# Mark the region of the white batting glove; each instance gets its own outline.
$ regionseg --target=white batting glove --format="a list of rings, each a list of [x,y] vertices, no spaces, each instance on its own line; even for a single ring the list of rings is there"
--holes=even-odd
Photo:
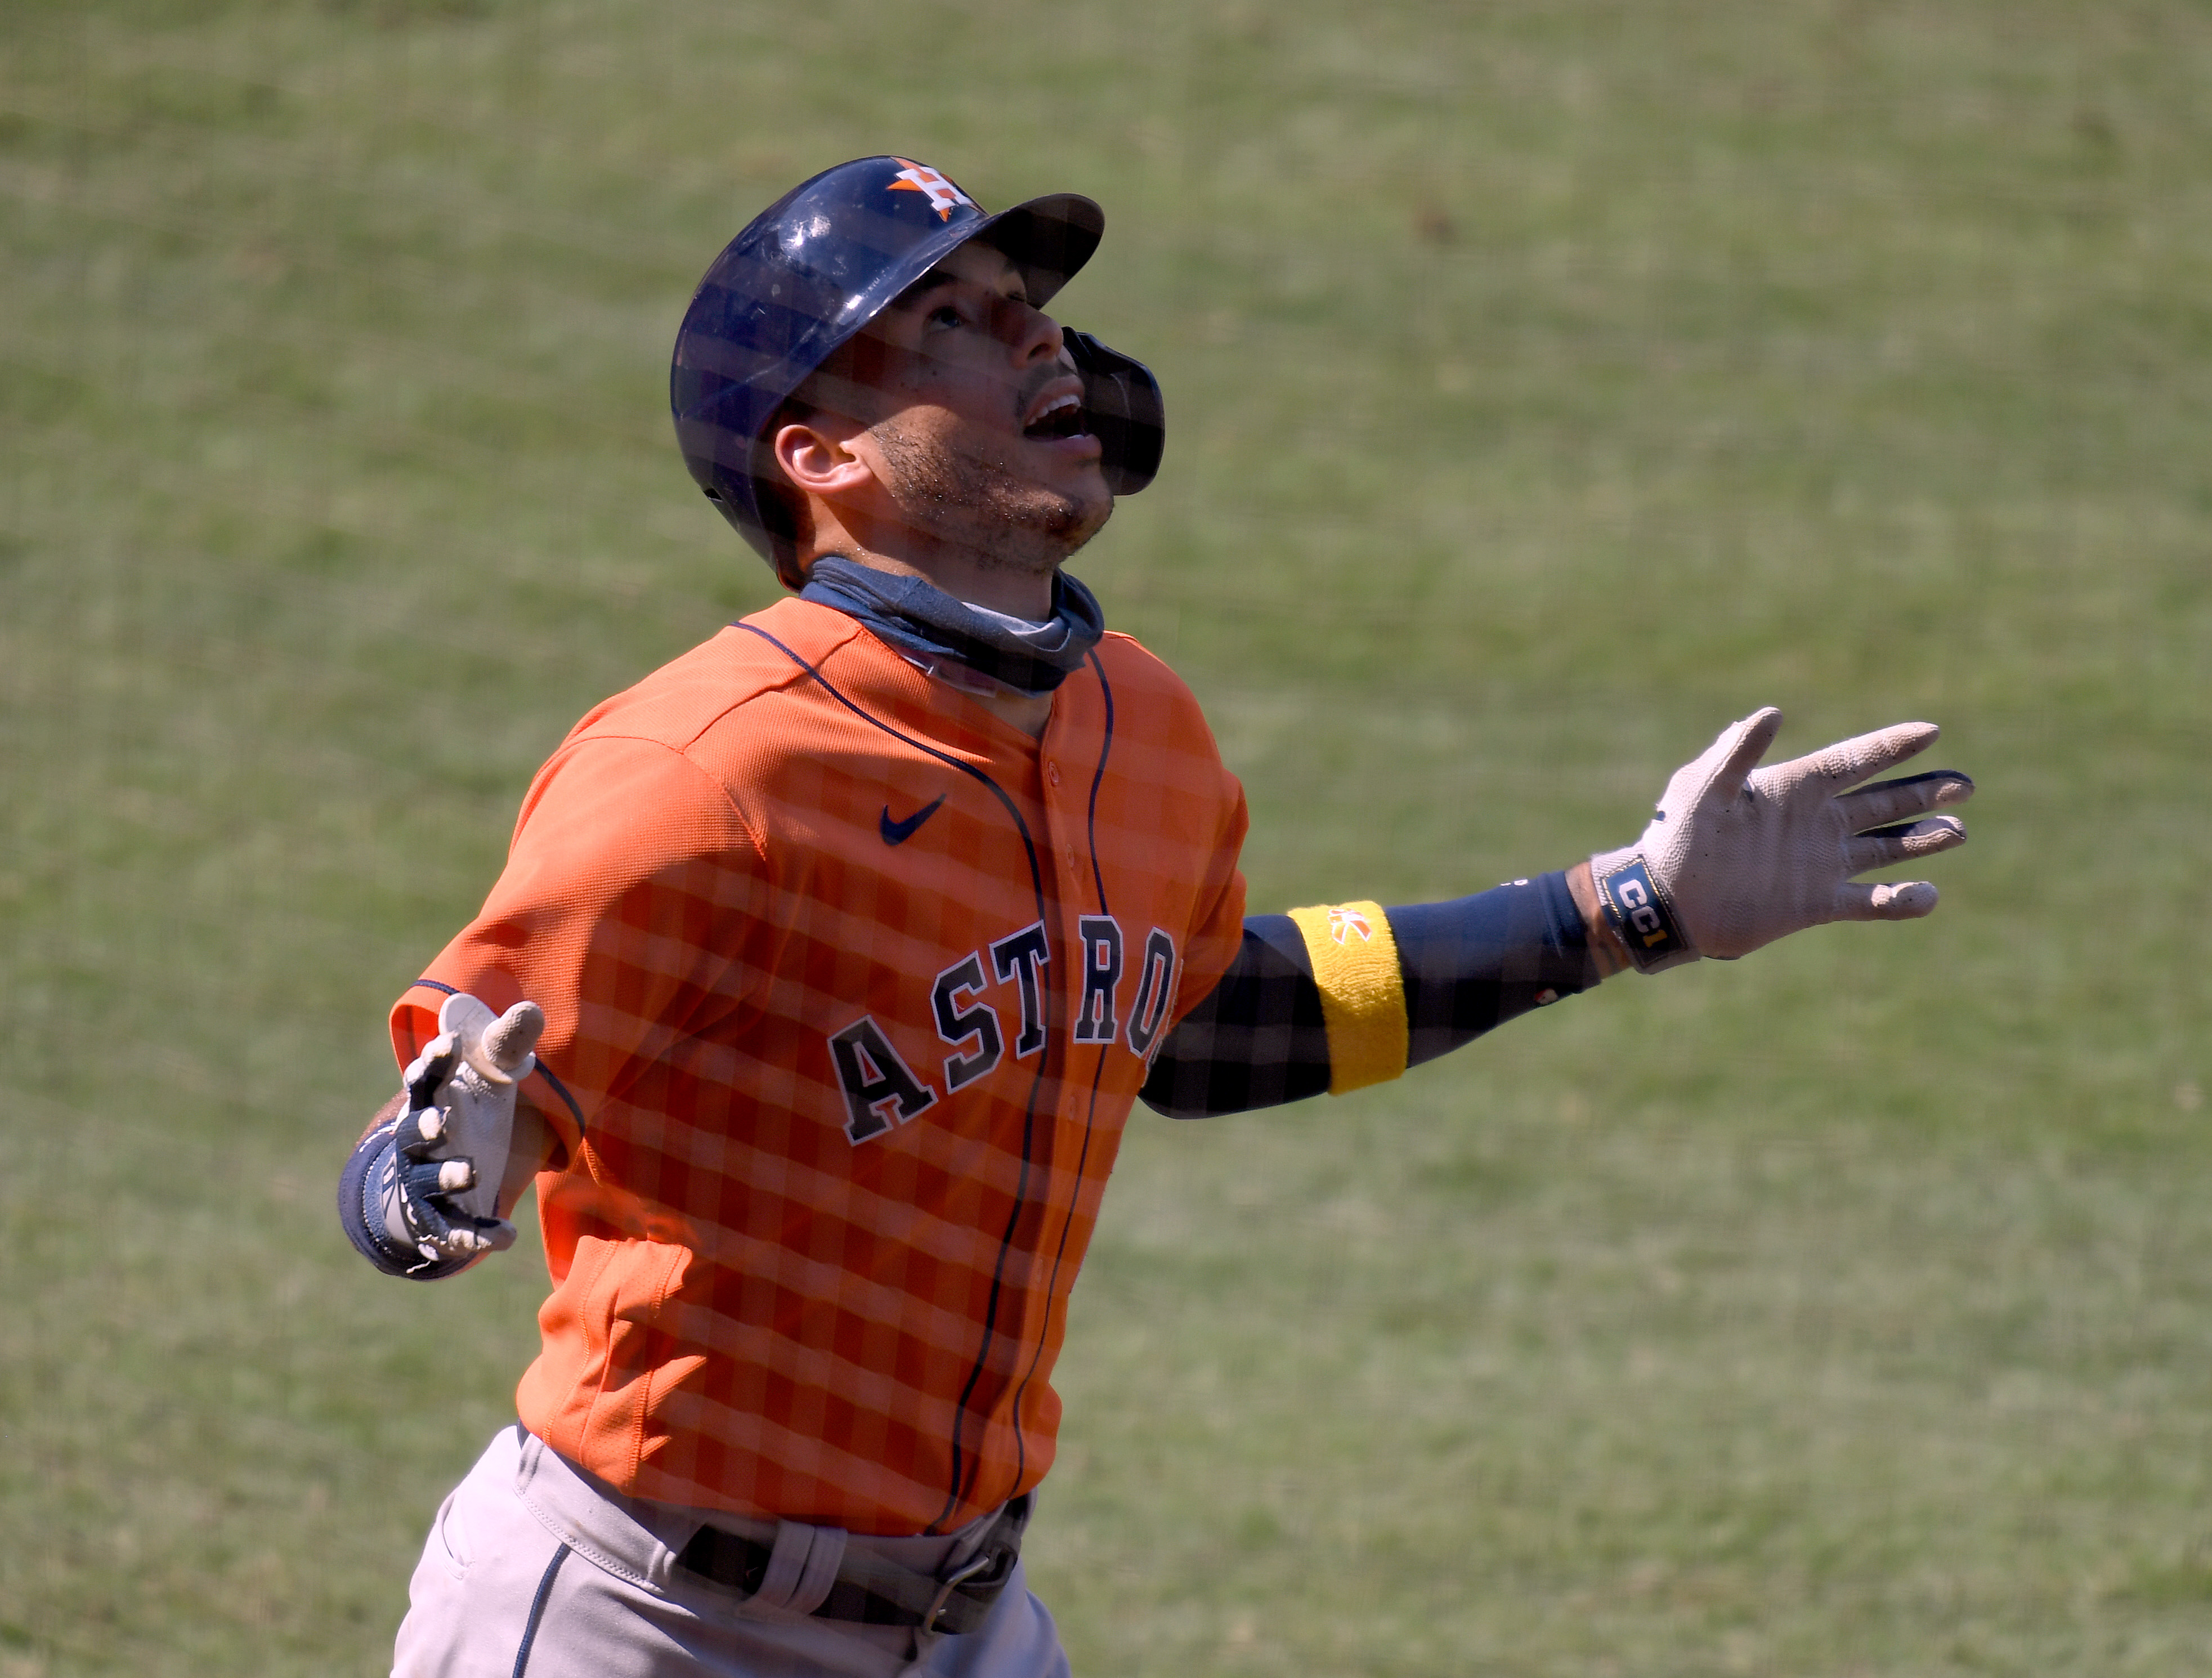
[[[1939,899],[1931,884],[1866,885],[1852,879],[1868,870],[1948,850],[1965,842],[1965,827],[1954,817],[1926,813],[1969,799],[1974,784],[1959,771],[1939,770],[1864,786],[1856,784],[1917,754],[1939,736],[1936,724],[1911,721],[1857,737],[1782,764],[1755,769],[1779,729],[1783,714],[1769,707],[1724,729],[1710,749],[1670,778],[1653,819],[1635,845],[1589,859],[1601,910],[1641,972],[1651,973],[1705,956],[1732,960],[1792,932],[1836,920],[1900,920],[1926,915]]]
[[[513,1225],[497,1215],[496,1199],[510,1150],[518,1081],[535,1067],[533,1049],[545,1022],[538,1005],[524,1000],[500,1016],[471,994],[448,996],[440,1010],[440,1032],[402,1074],[408,1107],[394,1123],[393,1142],[379,1188],[386,1233],[396,1243],[416,1249],[430,1263],[507,1249],[516,1237]]]

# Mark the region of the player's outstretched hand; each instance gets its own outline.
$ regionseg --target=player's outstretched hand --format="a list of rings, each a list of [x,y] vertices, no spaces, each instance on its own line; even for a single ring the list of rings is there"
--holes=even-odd
[[[457,993],[441,1006],[439,1033],[402,1074],[406,1108],[396,1121],[379,1189],[387,1235],[434,1263],[506,1249],[516,1238],[513,1225],[497,1214],[496,1199],[511,1144],[517,1082],[535,1066],[532,1050],[545,1022],[536,1004],[525,1001],[498,1016],[474,996]]]
[[[1954,817],[1929,813],[1971,798],[1974,784],[1960,771],[1937,770],[1862,786],[1868,778],[1916,756],[1939,736],[1932,722],[1899,723],[1775,766],[1757,767],[1782,725],[1780,710],[1768,707],[1729,727],[1703,755],[1673,775],[1651,822],[1634,846],[1592,856],[1591,870],[1601,910],[1640,970],[1648,973],[1704,956],[1730,960],[1802,928],[1838,920],[1899,920],[1923,916],[1935,909],[1939,893],[1929,882],[1868,885],[1852,878],[1866,871],[1947,850],[1965,842],[1966,828]]]

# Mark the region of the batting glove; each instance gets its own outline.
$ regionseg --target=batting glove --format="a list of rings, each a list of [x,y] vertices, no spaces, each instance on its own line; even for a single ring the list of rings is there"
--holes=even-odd
[[[427,1266],[506,1249],[516,1239],[514,1225],[496,1214],[496,1199],[511,1145],[517,1082],[535,1067],[532,1049],[544,1027],[544,1015],[533,1002],[520,1002],[500,1017],[473,996],[456,993],[441,1006],[440,1031],[402,1075],[407,1109],[396,1119],[378,1184],[386,1232],[394,1243],[420,1253]]]
[[[1635,845],[1589,859],[1601,911],[1639,970],[1649,974],[1705,956],[1732,960],[1794,931],[1837,920],[1903,920],[1929,914],[1940,895],[1931,883],[1861,885],[1852,877],[1872,869],[1938,853],[1965,842],[1966,829],[1954,817],[1926,813],[1971,798],[1974,784],[1960,772],[1942,769],[1860,787],[1867,778],[1916,756],[1938,737],[1936,724],[1910,721],[1846,740],[1784,764],[1756,768],[1783,722],[1780,711],[1769,707],[1726,728],[1705,752],[1671,777],[1652,820]]]

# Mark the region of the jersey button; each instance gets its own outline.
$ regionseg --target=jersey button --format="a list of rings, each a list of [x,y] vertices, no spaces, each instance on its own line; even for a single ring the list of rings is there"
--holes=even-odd
[[[1051,785],[1057,787],[1060,781],[1060,772],[1056,761],[1047,761],[1047,778]]]
[[[1066,865],[1071,873],[1077,870],[1077,857],[1075,848],[1071,845],[1066,848]]]

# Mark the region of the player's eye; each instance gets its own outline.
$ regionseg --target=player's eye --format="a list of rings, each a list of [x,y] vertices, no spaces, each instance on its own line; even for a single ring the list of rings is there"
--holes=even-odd
[[[952,328],[963,325],[963,318],[957,307],[947,303],[932,310],[926,318],[927,324],[933,327]]]

